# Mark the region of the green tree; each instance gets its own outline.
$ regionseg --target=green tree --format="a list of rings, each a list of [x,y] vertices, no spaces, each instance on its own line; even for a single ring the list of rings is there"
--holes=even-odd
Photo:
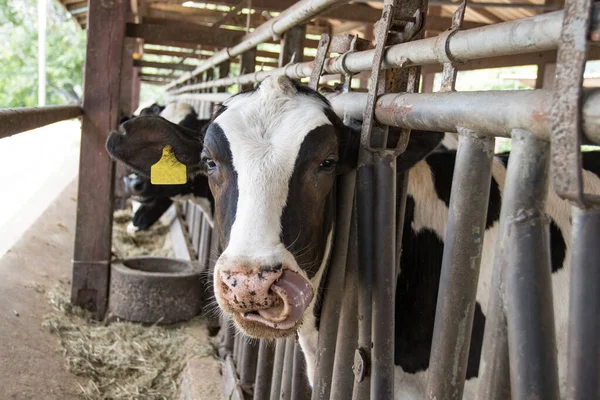
[[[37,106],[37,62],[38,43],[37,38],[37,0],[0,0],[0,35],[3,39],[0,45],[0,108],[30,106]],[[46,104],[61,104],[77,102],[82,94],[83,72],[86,34],[56,0],[48,0],[46,43],[46,59],[47,81]]]

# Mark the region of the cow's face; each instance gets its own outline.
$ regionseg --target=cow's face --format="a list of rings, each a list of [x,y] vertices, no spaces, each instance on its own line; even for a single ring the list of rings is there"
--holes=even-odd
[[[316,94],[297,87],[286,77],[265,80],[257,90],[233,97],[206,131],[202,156],[215,202],[217,228],[225,249],[216,263],[214,277],[214,292],[220,308],[232,316],[237,325],[249,336],[268,338],[283,337],[295,332],[302,320],[303,313],[315,297],[317,280],[313,279],[323,267],[332,226],[331,218],[332,190],[340,162],[340,143],[346,143],[345,130],[324,99]]]

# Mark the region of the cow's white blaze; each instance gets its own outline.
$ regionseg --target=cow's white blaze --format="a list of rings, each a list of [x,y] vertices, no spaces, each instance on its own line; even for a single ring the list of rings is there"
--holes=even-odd
[[[323,104],[319,99],[298,93],[288,80],[266,79],[255,92],[234,97],[230,102],[225,103],[227,110],[214,120],[222,129],[229,143],[232,156],[233,166],[238,175],[238,193],[236,216],[231,230],[229,243],[222,256],[222,261],[242,258],[250,259],[254,262],[285,262],[290,269],[298,271],[298,267],[293,258],[280,241],[281,227],[281,218],[288,194],[289,184],[300,148],[305,138],[313,129],[330,123],[323,110]]]

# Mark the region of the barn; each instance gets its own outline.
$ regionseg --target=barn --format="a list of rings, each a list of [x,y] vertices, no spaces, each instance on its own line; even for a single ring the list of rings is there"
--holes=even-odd
[[[495,0],[491,1],[413,0],[354,1],[336,0],[88,0],[57,0],[87,36],[82,103],[0,109],[0,139],[67,119],[81,119],[81,142],[68,302],[61,307],[85,312],[94,324],[110,325],[115,318],[133,321],[136,335],[164,337],[148,355],[186,346],[181,339],[154,328],[203,316],[203,326],[216,335],[208,351],[218,362],[152,372],[167,375],[179,399],[220,398],[245,399],[600,399],[600,359],[600,168],[600,102],[597,73],[589,67],[600,57],[600,7],[589,0]],[[114,254],[115,229],[132,193],[146,211],[152,208],[151,226],[161,215],[173,252],[145,257]],[[479,70],[532,66],[497,76],[498,86],[481,90]],[[141,85],[152,85],[161,97],[139,117]],[[164,398],[158,393],[122,393],[118,398]],[[510,154],[495,155],[498,142],[511,138]],[[217,386],[215,397],[194,388],[207,381]],[[6,398],[32,398],[15,385]],[[317,166],[307,179],[297,177],[318,157]],[[50,229],[41,223],[26,239]],[[141,192],[153,185],[152,203]],[[143,369],[162,361],[150,357]],[[264,306],[254,302],[264,292]],[[16,326],[0,324],[8,332]]]

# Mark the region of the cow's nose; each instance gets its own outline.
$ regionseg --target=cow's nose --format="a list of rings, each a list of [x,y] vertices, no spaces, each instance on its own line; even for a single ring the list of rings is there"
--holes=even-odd
[[[263,266],[256,268],[237,268],[228,270],[224,270],[219,273],[219,277],[221,282],[221,295],[227,302],[232,311],[245,313],[270,308],[279,305],[281,298],[271,290],[272,286],[282,274],[282,264],[278,263],[273,265]]]

